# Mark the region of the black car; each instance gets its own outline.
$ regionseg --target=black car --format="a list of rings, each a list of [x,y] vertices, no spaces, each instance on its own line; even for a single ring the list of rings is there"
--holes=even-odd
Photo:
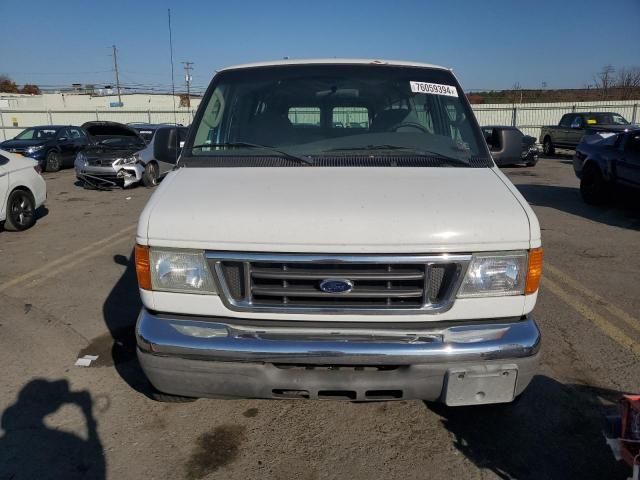
[[[573,160],[574,171],[580,180],[580,191],[585,202],[592,204],[601,204],[607,201],[616,186],[640,189],[640,126],[631,126],[624,131],[601,132],[595,135],[585,136],[577,147]]]
[[[57,171],[61,168],[73,166],[77,153],[86,148],[90,141],[88,134],[82,127],[67,125],[48,125],[31,127],[24,130],[14,138],[0,143],[0,148],[7,151],[20,154],[37,160],[44,171]]]
[[[523,163],[528,166],[535,166],[538,160],[538,150],[535,137],[526,135],[517,128],[512,126],[483,126],[482,131],[495,163],[499,166],[512,165]]]

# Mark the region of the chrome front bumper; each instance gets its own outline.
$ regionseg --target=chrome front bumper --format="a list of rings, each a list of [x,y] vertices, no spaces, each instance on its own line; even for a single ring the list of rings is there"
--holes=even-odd
[[[509,391],[458,404],[510,401],[524,389],[535,372],[540,344],[540,333],[533,319],[500,319],[487,323],[462,324],[443,328],[402,324],[401,328],[376,327],[369,324],[364,328],[351,324],[343,328],[337,322],[293,325],[289,323],[281,325],[257,321],[250,325],[225,318],[204,318],[153,314],[144,308],[139,315],[136,331],[139,359],[143,369],[154,386],[160,391],[179,395],[199,397],[231,396],[236,397],[275,398],[281,397],[328,398],[323,392],[348,392],[343,398],[362,400],[380,399],[380,392],[395,392],[386,396],[396,399],[417,398],[427,400],[443,399],[448,378],[452,372],[481,379],[479,385],[495,385],[486,379],[515,372],[517,381]]]

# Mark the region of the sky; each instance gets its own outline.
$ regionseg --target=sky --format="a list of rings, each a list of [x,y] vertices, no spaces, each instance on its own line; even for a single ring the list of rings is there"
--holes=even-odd
[[[194,61],[193,84],[196,89],[205,89],[217,69],[234,64],[273,59],[333,57],[401,59],[440,64],[453,69],[465,90],[510,88],[516,83],[525,88],[580,88],[592,83],[594,75],[609,63],[617,67],[640,66],[640,0],[539,0],[526,2],[513,0],[455,1],[451,0],[391,1],[331,0],[315,1],[253,0],[111,1],[31,0],[27,2],[0,0],[0,15],[3,39],[0,43],[0,74],[7,74],[19,84],[34,83],[43,86],[67,86],[73,83],[111,84],[115,82],[111,45],[117,45],[121,84],[170,90],[171,80],[167,10],[171,8],[175,78],[179,89],[184,83],[183,61]]]

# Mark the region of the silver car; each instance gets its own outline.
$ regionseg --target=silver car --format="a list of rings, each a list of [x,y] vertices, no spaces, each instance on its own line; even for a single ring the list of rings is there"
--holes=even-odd
[[[146,146],[142,138],[136,131],[125,125],[114,122],[91,122],[85,126],[94,139],[94,144],[77,155],[75,162],[76,177],[86,186],[96,188],[128,187],[141,182],[148,187],[154,187],[164,175],[174,168],[187,132],[187,127],[168,126],[157,129],[152,139]]]

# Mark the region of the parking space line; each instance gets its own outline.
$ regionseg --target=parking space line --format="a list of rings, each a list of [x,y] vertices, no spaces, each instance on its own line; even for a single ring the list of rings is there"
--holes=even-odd
[[[621,320],[635,330],[640,332],[640,321],[625,311],[614,305],[601,296],[586,287],[566,274],[556,267],[546,262],[544,266],[545,273],[550,273],[562,281],[567,285],[576,290],[586,297],[594,300],[610,313]]]
[[[33,279],[36,283],[41,279],[48,278],[69,268],[86,259],[102,253],[103,249],[111,244],[116,243],[129,238],[129,234],[136,228],[136,225],[132,225],[121,230],[110,236],[63,256],[40,267],[12,279],[0,285],[0,292],[4,291],[10,288]]]
[[[543,285],[549,292],[558,297],[601,330],[607,336],[626,349],[630,350],[631,352],[640,357],[640,344],[630,337],[619,328],[611,323],[601,315],[581,302],[578,298],[569,293],[558,284],[547,276],[543,276],[542,281]]]

